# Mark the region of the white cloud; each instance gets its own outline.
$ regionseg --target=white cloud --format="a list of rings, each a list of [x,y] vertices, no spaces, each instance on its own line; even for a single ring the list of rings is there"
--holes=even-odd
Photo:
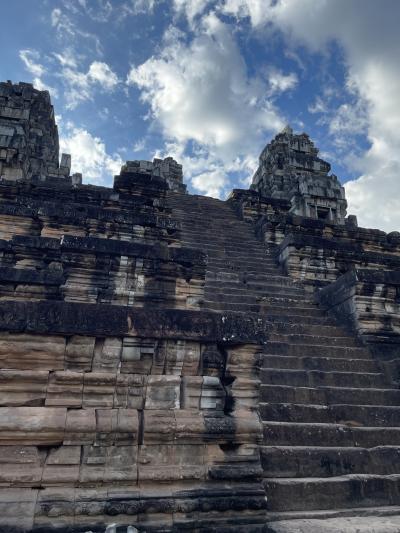
[[[108,0],[93,0],[89,3],[85,0],[77,0],[80,6],[86,15],[96,22],[108,22],[113,11],[112,3]],[[75,6],[71,6],[73,11]]]
[[[77,68],[77,59],[72,49],[68,48],[63,51],[63,53],[53,53],[53,55],[59,62],[63,67]]]
[[[193,23],[194,18],[203,13],[207,6],[211,4],[211,0],[173,0],[174,7],[175,11],[179,13],[183,13],[187,18],[190,23]]]
[[[268,70],[268,79],[270,86],[270,95],[280,93],[293,89],[297,85],[298,81],[297,75],[294,73],[285,74],[278,69],[273,67]]]
[[[156,0],[131,0],[131,4],[130,6],[132,10],[132,14],[136,14],[143,13],[152,12],[155,6]]]
[[[119,83],[118,77],[106,62],[93,61],[86,73],[79,71],[77,67],[78,61],[70,50],[63,54],[55,54],[55,56],[61,64],[61,72],[57,74],[63,81],[66,88],[64,95],[67,109],[74,109],[79,103],[93,99],[95,88],[99,89],[105,92],[111,92],[116,88]]]
[[[328,112],[328,107],[327,102],[323,100],[319,95],[315,99],[314,103],[308,106],[308,112],[312,114],[320,113],[324,114]]]
[[[119,174],[120,169],[123,162],[119,154],[108,155],[104,141],[98,137],[94,136],[84,128],[77,127],[71,123],[67,123],[64,128],[61,123],[60,132],[60,152],[69,153],[72,157],[72,162],[71,173],[78,172],[82,173],[84,181],[101,185],[106,185],[110,186],[112,183],[112,178],[115,174]]]
[[[134,153],[143,151],[145,149],[146,145],[146,139],[144,138],[142,138],[135,142],[132,149]]]
[[[42,64],[38,63],[40,57],[39,53],[35,50],[30,49],[26,49],[19,52],[19,56],[25,65],[28,71],[34,76],[40,78],[47,71]]]
[[[214,177],[219,185],[212,189],[214,194],[225,183],[215,171],[223,162],[228,172],[237,157],[242,161],[246,155],[261,151],[267,135],[280,129],[284,123],[268,96],[269,84],[262,76],[249,76],[238,46],[229,27],[220,21],[214,14],[204,16],[192,41],[187,43],[180,32],[172,30],[166,34],[163,50],[157,56],[153,56],[140,66],[132,68],[128,76],[128,83],[141,89],[142,100],[150,106],[151,116],[161,127],[165,138],[183,147],[183,155],[189,143],[194,143],[196,153],[191,155],[205,165],[196,171],[200,177],[193,182],[198,190],[204,190],[199,186],[206,180],[204,171],[214,172]],[[199,150],[204,152],[199,156]]]
[[[28,72],[32,74],[33,80],[33,84],[35,88],[42,91],[47,90],[54,97],[58,97],[58,92],[55,88],[50,86],[43,81],[42,78],[47,72],[46,68],[40,63],[40,54],[36,50],[30,49],[20,50],[19,55],[20,58],[23,62]]]
[[[119,81],[117,76],[106,63],[102,62],[94,61],[90,66],[88,71],[87,76],[91,82],[96,82],[100,84],[102,88],[109,91],[113,89],[117,85]]]
[[[116,20],[120,21],[130,16],[136,16],[142,14],[151,14],[153,11],[157,1],[163,1],[161,0],[129,0],[121,4],[115,12],[117,17]]]
[[[331,128],[355,132],[366,127],[371,148],[367,150],[359,164],[363,167],[362,174],[358,179],[346,184],[350,212],[358,214],[360,224],[389,230],[400,229],[400,67],[398,59],[400,40],[398,25],[400,14],[400,3],[395,0],[380,2],[369,0],[359,2],[348,0],[325,1],[305,0],[266,1],[262,0],[226,0],[220,2],[221,11],[237,17],[250,17],[252,24],[258,28],[274,26],[284,32],[288,43],[292,43],[294,48],[300,43],[307,46],[313,52],[328,51],[328,45],[333,39],[343,48],[348,74],[348,87],[358,92],[358,109],[341,107]]]
[[[221,192],[228,183],[226,172],[225,173],[223,169],[219,168],[214,170],[204,172],[193,177],[192,181],[192,185],[199,191],[204,194],[208,196],[215,197],[220,197]]]
[[[67,46],[70,46],[71,41],[81,38],[93,43],[97,54],[102,56],[102,46],[99,38],[95,34],[81,30],[68,14],[59,8],[56,8],[51,11],[50,18],[51,24],[56,32],[56,36],[59,41],[66,43]],[[73,6],[72,12],[75,13],[77,10],[77,6],[73,4],[64,2],[66,8]]]

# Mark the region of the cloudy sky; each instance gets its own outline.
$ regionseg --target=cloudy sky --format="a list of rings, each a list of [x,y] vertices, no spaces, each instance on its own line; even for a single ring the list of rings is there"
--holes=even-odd
[[[224,198],[233,187],[246,187],[257,166],[258,155],[269,140],[289,122],[296,132],[308,132],[346,187],[350,212],[357,215],[361,225],[389,230],[400,229],[400,0],[0,0],[2,21],[0,79],[15,81],[32,81],[37,88],[50,90],[59,126],[62,150],[72,154],[73,170],[83,172],[85,182],[110,185],[122,162],[128,159],[151,159],[155,156],[171,155],[184,165],[184,176],[191,192]]]

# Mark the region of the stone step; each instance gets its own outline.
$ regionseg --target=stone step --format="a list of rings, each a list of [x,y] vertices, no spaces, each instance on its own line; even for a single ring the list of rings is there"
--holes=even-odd
[[[268,321],[269,330],[271,334],[278,335],[281,339],[283,335],[305,335],[320,336],[321,338],[328,337],[347,338],[352,345],[359,346],[360,342],[352,335],[343,328],[335,325],[331,320],[329,324],[308,325],[290,322],[282,322]]]
[[[335,387],[321,386],[317,388],[279,385],[267,385],[261,384],[260,389],[260,400],[264,402],[275,403],[291,403],[321,405],[341,404],[358,405],[390,405],[395,406],[400,404],[400,389],[378,388],[370,388],[366,389],[353,387]]]
[[[253,252],[268,260],[275,261],[275,258],[270,255],[262,244],[254,239],[254,237],[251,238],[247,235],[241,235],[238,229],[232,229],[231,236],[226,230],[218,231],[217,228],[212,227],[208,229],[204,228],[198,232],[190,232],[186,230],[181,234],[181,239],[182,245],[193,244],[204,247],[206,250],[213,251],[213,250],[233,253],[236,252],[241,256],[251,259]],[[211,241],[209,238],[211,231],[213,236]]]
[[[296,314],[290,314],[291,312],[286,309],[286,314],[275,314],[271,312],[267,312],[263,311],[263,318],[274,324],[291,325],[306,325],[317,326],[319,325],[324,326],[328,326],[333,323],[332,319],[323,311],[316,308],[314,309],[318,311],[318,313],[308,315]]]
[[[340,358],[318,357],[295,357],[285,356],[263,355],[263,361],[262,366],[266,368],[286,369],[297,370],[316,370],[327,371],[350,372],[381,372],[381,367],[379,362],[371,359],[352,359]]]
[[[240,288],[248,290],[256,293],[260,293],[264,291],[267,291],[270,286],[285,287],[297,287],[291,279],[283,277],[277,274],[269,276],[263,281],[254,281],[243,276],[240,281]],[[213,281],[209,279],[208,286],[216,289],[229,291],[233,291],[238,290],[238,283],[235,281],[227,281],[223,283]]]
[[[269,298],[268,303],[263,305],[263,314],[270,318],[275,317],[304,316],[308,318],[315,317],[320,318],[322,314],[326,319],[327,317],[326,312],[322,309],[310,302],[299,300],[279,298]],[[332,319],[330,319],[330,323],[333,323]]]
[[[339,358],[343,357],[352,359],[357,358],[370,358],[370,353],[366,348],[362,347],[334,346],[327,346],[323,344],[308,344],[304,343],[300,344],[296,344],[276,341],[268,341],[263,349],[263,353],[274,355],[284,355],[302,357],[308,357],[315,356],[319,357],[323,356],[328,357]]]
[[[263,283],[268,283],[271,279],[275,273],[269,273],[263,269],[241,268],[230,268],[229,264],[225,263],[219,267],[213,267],[206,263],[206,271],[210,276],[215,273],[234,273],[239,276],[240,281]],[[310,298],[309,294],[305,290],[302,286],[297,285],[294,283],[290,283],[286,284],[293,288],[296,288],[298,292]]]
[[[349,474],[351,475],[326,478],[309,478],[293,479],[269,478],[264,481],[264,487],[268,498],[267,509],[277,511],[348,508],[384,505],[398,505],[400,501],[400,475],[384,476],[360,474]]]
[[[386,445],[393,446],[400,446],[400,427],[373,427],[351,426],[343,424],[327,423],[277,422],[267,421],[263,423],[264,445],[273,446],[318,446],[327,447],[331,446],[340,447],[360,447],[369,448]]]
[[[328,347],[358,347],[360,343],[357,338],[348,336],[342,336],[338,337],[330,335],[318,335],[320,336],[309,334],[292,334],[290,333],[285,335],[281,333],[275,333],[272,329],[269,336],[270,342],[279,342],[291,344],[295,344],[296,346],[307,345],[314,345]]]
[[[319,387],[323,386],[338,387],[367,388],[367,387],[378,388],[392,388],[393,384],[388,384],[386,376],[381,373],[365,373],[334,371],[308,370],[294,370],[284,369],[262,368],[260,374],[261,382],[265,385],[286,385],[298,387]]]
[[[334,423],[357,426],[374,427],[400,427],[400,406],[364,405],[358,405],[338,404],[326,405],[278,403],[260,403],[259,409],[262,420],[275,422],[330,423]]]
[[[400,446],[379,446],[371,448],[343,447],[313,447],[291,446],[280,447],[268,446],[261,446],[260,451],[262,464],[265,477],[290,478],[313,477],[329,477],[353,474],[367,474],[388,475],[400,473]]]
[[[382,507],[357,508],[351,507],[347,509],[299,512],[268,513],[268,533],[363,533],[399,533],[400,529],[400,507],[396,506],[380,506]]]
[[[277,294],[280,296],[285,295],[293,297],[299,296],[301,294],[297,288],[293,287],[282,287],[275,285],[270,285],[265,291],[269,294]],[[262,294],[258,294],[255,292],[246,289],[246,287],[242,287],[242,291],[243,290],[254,300],[260,301],[266,298]],[[222,297],[232,297],[231,291],[223,291],[222,289],[219,291],[211,287],[211,291],[218,294]],[[206,283],[206,289],[208,289],[208,283]]]
[[[231,312],[252,313],[259,313],[259,304],[233,303],[229,303],[207,300],[203,299],[202,309],[207,310],[211,310],[224,312],[228,312],[233,311]]]

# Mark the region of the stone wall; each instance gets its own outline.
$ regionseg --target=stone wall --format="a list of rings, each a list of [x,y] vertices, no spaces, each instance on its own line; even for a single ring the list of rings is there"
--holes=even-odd
[[[382,359],[392,359],[398,357],[399,351],[400,319],[400,270],[393,271],[354,268],[320,291],[318,297],[325,307],[335,314],[338,319],[352,325],[353,329],[368,342],[378,357]],[[393,378],[398,379],[398,370],[393,374]]]
[[[0,529],[14,528],[18,531],[104,531],[106,524],[134,525],[142,531],[229,527],[262,522],[265,505],[258,446],[262,438],[262,428],[257,409],[259,384],[257,356],[259,345],[266,341],[267,325],[261,320],[199,310],[203,295],[207,257],[201,252],[182,246],[179,226],[164,203],[168,186],[163,178],[126,169],[115,180],[113,189],[71,183],[54,178],[0,182],[0,493]]]
[[[54,111],[50,101],[50,96],[48,92],[34,89],[32,85],[27,83],[16,84],[0,82],[0,176],[10,180],[15,180],[36,178],[43,179],[48,176],[67,178],[70,174],[71,158],[68,154],[62,154],[61,165],[59,161],[59,154],[58,133],[54,118]]]

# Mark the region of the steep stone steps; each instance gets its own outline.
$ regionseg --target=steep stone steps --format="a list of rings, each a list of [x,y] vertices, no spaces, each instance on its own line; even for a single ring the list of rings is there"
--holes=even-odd
[[[352,424],[356,426],[391,427],[396,427],[400,426],[400,406],[370,405],[329,404],[329,405],[322,404],[312,405],[314,404],[274,403],[260,403],[259,409],[262,419],[266,421],[277,422],[329,423],[333,422],[335,423]]]
[[[348,358],[352,359],[357,358],[361,359],[364,358],[370,359],[370,355],[367,349],[363,347],[335,346],[328,346],[324,344],[307,344],[305,343],[299,344],[280,341],[268,341],[263,349],[263,353],[274,355],[282,355],[302,357],[307,356],[317,356],[315,357],[327,356],[335,358]]]
[[[302,297],[302,293],[299,289],[286,286],[281,287],[274,285],[270,285],[268,289],[263,289],[270,294],[278,294],[281,296],[285,295],[288,297]],[[215,295],[218,301],[224,300],[224,298],[229,300],[235,294],[229,291],[217,290],[215,288],[206,286],[206,290]],[[262,293],[257,296],[257,293],[250,290],[243,290],[244,293],[254,300],[255,299],[260,300],[264,297]]]
[[[391,475],[398,473],[397,465],[400,460],[400,446],[378,446],[371,448],[349,447],[332,447],[290,446],[286,447],[262,446],[260,450],[262,463],[265,477],[280,478],[298,478],[307,477],[328,478],[351,474]]]
[[[267,368],[295,370],[311,370],[330,371],[353,372],[379,372],[381,368],[379,362],[369,359],[351,359],[343,358],[321,357],[305,357],[267,355],[263,355],[262,364],[263,368]]]
[[[290,446],[295,443],[296,446],[329,447],[330,445],[342,447],[364,447],[369,448],[383,445],[400,446],[400,427],[376,427],[350,426],[343,424],[327,423],[273,422],[269,421],[263,423],[264,440],[264,444],[270,446]]]
[[[317,510],[313,511],[298,511],[275,513],[269,513],[268,519],[267,533],[362,533],[399,533],[400,529],[400,507],[394,505],[389,506],[327,510],[321,511]]]
[[[263,421],[264,439],[261,454],[269,513],[267,520],[274,520],[272,531],[297,531],[296,526],[306,517],[314,516],[326,518],[334,513],[343,516],[399,512],[400,494],[400,393],[397,383],[388,379],[379,361],[374,360],[366,347],[315,303],[314,299],[300,284],[283,275],[276,264],[273,253],[255,238],[252,226],[238,219],[227,203],[215,199],[171,193],[169,203],[174,217],[181,222],[182,244],[203,250],[207,256],[203,308],[222,312],[259,313],[269,321],[269,340],[260,350],[260,415]],[[278,529],[283,524],[293,524],[294,529]]]
[[[381,387],[385,388],[387,384],[387,380],[385,375],[380,373],[369,373],[345,372],[313,370],[298,370],[278,369],[262,368],[260,374],[261,380],[264,385],[290,385],[298,387],[315,387],[324,386],[343,387],[350,386],[356,388],[360,388],[371,387],[376,388]]]
[[[292,281],[285,277],[277,275],[270,275],[261,280],[259,275],[255,280],[254,276],[248,277],[242,277],[241,282],[234,281],[234,282],[228,280],[225,282],[214,282],[210,279],[206,285],[211,289],[218,289],[220,290],[225,289],[230,292],[234,292],[238,290],[243,290],[255,292],[257,294],[264,291],[268,291],[268,288],[272,286],[283,287],[287,286],[289,287],[293,287]],[[211,267],[208,271],[212,272]]]
[[[301,510],[305,508],[309,509],[336,509],[367,506],[392,505],[398,505],[400,501],[399,489],[400,485],[400,475],[385,476],[362,474],[350,474],[342,476],[327,478],[295,478],[287,479],[271,478],[265,481],[264,485],[266,492],[270,494],[269,505],[276,510],[287,511]]]
[[[262,383],[260,387],[260,398],[262,402],[279,403],[305,403],[326,405],[340,403],[352,405],[400,405],[400,390],[391,388],[380,388],[338,387],[330,386],[308,387],[304,387],[289,385],[270,385]]]
[[[359,342],[357,339],[347,336],[339,336],[321,334],[317,336],[311,331],[304,327],[305,332],[301,334],[293,334],[289,331],[285,334],[279,332],[275,333],[275,328],[271,328],[271,332],[269,336],[270,340],[270,343],[279,342],[285,343],[298,346],[305,345],[311,345],[328,347],[341,347],[346,348],[359,347]]]

